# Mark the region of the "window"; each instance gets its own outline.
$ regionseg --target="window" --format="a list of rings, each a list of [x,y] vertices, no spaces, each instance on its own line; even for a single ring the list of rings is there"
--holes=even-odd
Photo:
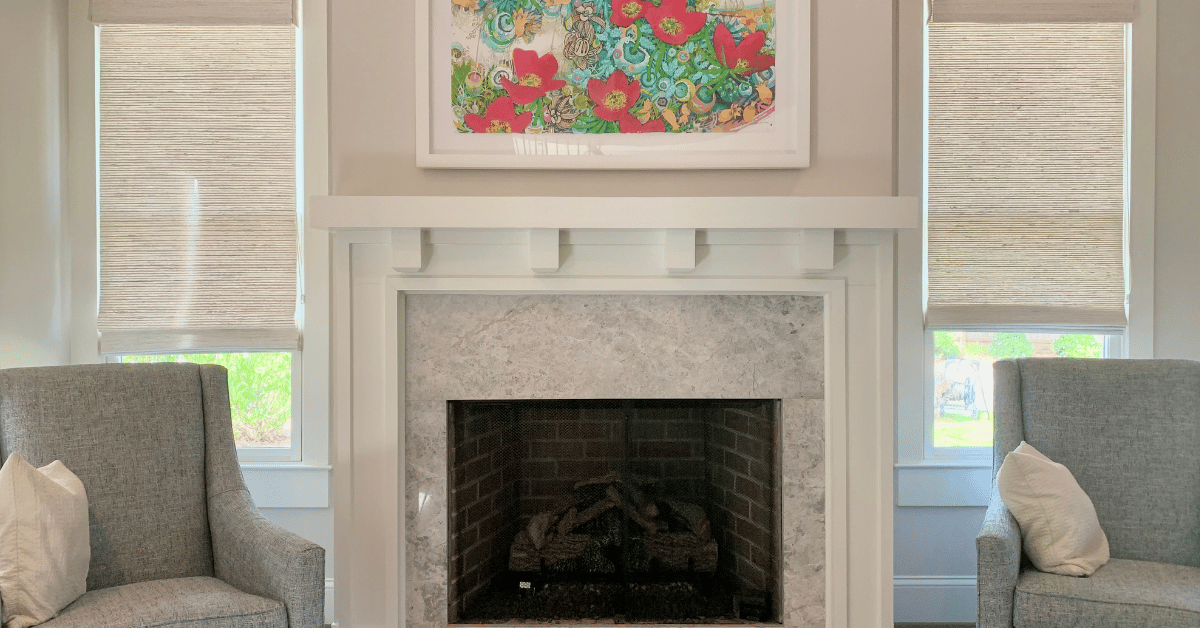
[[[235,434],[243,460],[300,460],[299,401],[301,294],[301,251],[297,57],[297,30],[292,23],[292,2],[247,2],[235,7],[205,4],[143,3],[92,0],[92,19],[98,23],[97,141],[100,353],[112,361],[185,361],[220,363],[228,368]]]
[[[1005,6],[971,0],[935,0],[925,32],[925,117],[923,197],[925,204],[925,459],[991,458],[991,365],[997,359],[1040,356],[1121,357],[1126,326],[1129,150],[1128,43],[1128,6],[1113,2],[1111,15],[1087,14],[1086,3],[1041,3],[1034,11],[1007,15]],[[1078,12],[1067,15],[1037,15],[1037,11],[1056,12],[1065,8]]]
[[[995,361],[1003,359],[1033,357],[1106,358],[1120,357],[1121,336],[1089,333],[1028,333],[1020,331],[937,330],[930,332],[933,358],[932,417],[932,448],[981,448],[990,451],[993,439],[992,367]]]

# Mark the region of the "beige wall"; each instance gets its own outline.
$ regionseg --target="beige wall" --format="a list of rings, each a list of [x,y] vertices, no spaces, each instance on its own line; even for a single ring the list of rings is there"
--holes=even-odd
[[[336,0],[331,2],[330,77],[332,194],[341,195],[566,195],[597,196],[892,195],[893,191],[893,0],[813,0],[813,166],[802,170],[750,171],[589,172],[428,170],[415,167],[414,0]]]
[[[67,313],[69,301],[69,286],[65,242],[66,76],[66,0],[17,0],[0,2],[0,220],[0,368],[67,363],[69,356]]]
[[[1158,0],[1155,261],[1155,357],[1200,360],[1200,117],[1200,39],[1195,31],[1200,27],[1200,3],[1195,0]]]

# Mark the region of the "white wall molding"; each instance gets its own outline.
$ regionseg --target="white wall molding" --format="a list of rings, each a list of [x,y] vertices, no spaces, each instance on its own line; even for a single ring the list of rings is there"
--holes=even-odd
[[[895,622],[942,623],[975,623],[977,618],[977,578],[973,576],[896,576],[894,580],[895,594]]]
[[[529,241],[530,269],[536,273],[555,273],[561,268],[561,229],[528,229]]]
[[[697,246],[697,229],[669,229],[665,231],[664,252],[664,265],[668,273],[689,273],[695,270]]]
[[[808,273],[820,273],[827,272],[833,269],[835,263],[834,252],[834,229],[806,229],[801,232],[801,267]]]
[[[1127,302],[1128,327],[1124,355],[1129,358],[1147,359],[1156,357],[1154,337],[1156,291],[1155,266],[1155,228],[1157,208],[1157,75],[1158,36],[1157,17],[1157,0],[1140,0],[1138,17],[1130,27],[1129,75],[1129,167],[1128,190],[1129,218],[1127,224],[1127,267],[1126,278],[1130,289]]]
[[[991,466],[965,463],[961,464],[896,464],[896,506],[941,507],[973,506],[986,507],[990,501],[991,489]]]
[[[331,467],[324,465],[316,465],[276,463],[241,464],[242,476],[256,506],[260,508],[329,508],[329,490]]]
[[[335,606],[336,602],[335,587],[333,578],[325,578],[325,588],[324,586],[325,596],[324,623],[331,624],[335,628],[338,624],[333,620],[336,616],[336,610]]]
[[[419,273],[425,265],[426,248],[424,243],[426,231],[422,229],[412,228],[392,228],[391,233],[392,267],[396,272],[409,273]]]

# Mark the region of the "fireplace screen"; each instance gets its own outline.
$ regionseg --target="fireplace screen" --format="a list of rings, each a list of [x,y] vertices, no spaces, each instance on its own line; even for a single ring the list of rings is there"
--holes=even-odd
[[[732,620],[778,621],[779,521],[777,400],[690,400],[450,401],[449,617],[452,624],[558,620],[604,620],[673,623],[728,623]]]

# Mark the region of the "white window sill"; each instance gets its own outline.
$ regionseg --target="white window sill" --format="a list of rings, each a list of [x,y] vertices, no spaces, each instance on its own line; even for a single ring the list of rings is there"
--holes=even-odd
[[[247,487],[256,506],[260,508],[328,508],[331,466],[309,465],[297,463],[242,463],[241,470]]]
[[[934,461],[921,463],[895,464],[896,505],[906,507],[985,507],[989,504],[991,489],[991,461]]]

